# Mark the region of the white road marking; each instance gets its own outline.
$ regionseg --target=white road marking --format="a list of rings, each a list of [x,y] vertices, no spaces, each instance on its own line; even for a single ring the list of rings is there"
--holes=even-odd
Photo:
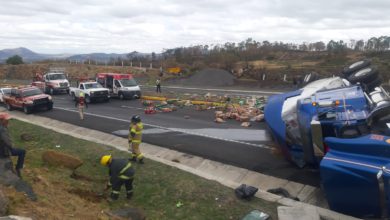
[[[202,91],[203,90],[208,91],[212,91],[229,92],[235,92],[250,93],[267,94],[281,94],[284,92],[277,92],[263,91],[259,91],[241,90],[237,90],[219,89],[207,89],[203,88],[187,87],[168,86],[167,86],[164,86],[164,88],[179,89],[194,90],[198,90]],[[151,86],[146,86],[142,85],[140,86],[142,87],[155,88]]]
[[[204,134],[189,131],[181,129],[163,127],[163,126],[156,125],[145,123],[143,123],[143,124],[151,127],[163,129],[175,132],[183,133],[191,135],[200,136],[209,138],[214,139],[241,144],[257,147],[259,147],[265,149],[271,150],[273,148],[263,145],[259,144],[255,144],[241,141],[232,140]],[[84,113],[85,115],[89,115],[97,117],[103,118],[120,121],[130,123],[130,120],[123,119],[109,116],[95,114],[93,113]],[[65,108],[55,107],[53,108],[58,109],[77,113],[79,112],[76,110]]]

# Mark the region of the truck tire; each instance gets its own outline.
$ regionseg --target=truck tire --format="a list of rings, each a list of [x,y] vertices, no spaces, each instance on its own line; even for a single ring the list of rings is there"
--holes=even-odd
[[[23,108],[24,113],[26,114],[30,114],[31,112],[31,110],[28,106],[24,105]]]
[[[6,103],[6,107],[8,111],[12,111],[13,109],[13,107],[8,103]]]
[[[369,60],[362,60],[357,62],[356,62],[350,65],[349,66],[344,68],[342,72],[345,77],[347,77],[351,75],[352,73],[364,68],[370,65],[371,63],[371,61]]]
[[[51,103],[52,104],[47,104],[47,111],[49,111],[53,109],[53,104]]]
[[[359,82],[363,84],[367,84],[376,79],[377,79],[378,74],[378,70],[374,67],[366,67],[349,75],[348,80],[350,82],[353,84]]]
[[[91,103],[91,99],[89,95],[85,95],[85,101],[87,104]]]
[[[364,84],[363,83],[363,87],[364,87],[366,92],[368,93],[372,92],[375,88],[381,85],[383,80],[381,79],[383,78],[379,77],[375,79],[368,83]]]
[[[124,96],[122,92],[120,93],[119,94],[119,98],[120,100],[124,100],[125,97]]]

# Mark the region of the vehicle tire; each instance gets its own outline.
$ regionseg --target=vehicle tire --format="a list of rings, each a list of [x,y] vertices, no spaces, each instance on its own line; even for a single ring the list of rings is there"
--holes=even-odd
[[[377,79],[378,74],[378,70],[374,67],[366,67],[349,75],[348,80],[350,82],[353,84],[359,82],[363,84],[367,84],[376,79]]]
[[[31,111],[29,107],[28,109],[28,106],[24,105],[23,108],[24,113],[26,114],[30,114]]]
[[[368,83],[363,84],[363,88],[364,87],[366,92],[368,93],[372,92],[375,88],[381,85],[383,81],[381,77],[379,77],[375,79]]]
[[[53,104],[48,104],[47,107],[47,111],[49,111],[53,109]]]
[[[123,93],[119,93],[119,98],[120,100],[124,100],[124,96]]]
[[[71,95],[73,101],[76,101],[76,97],[74,92],[72,92]]]
[[[6,103],[6,107],[8,111],[12,111],[13,109],[13,108],[10,104]]]
[[[87,104],[91,103],[91,99],[89,95],[85,95],[85,101]]]
[[[364,68],[370,65],[371,63],[371,61],[369,60],[362,60],[357,62],[356,62],[350,65],[349,66],[344,68],[342,72],[345,77],[347,77],[351,75],[352,73]]]
[[[69,94],[70,90],[68,89],[67,88],[66,93]]]

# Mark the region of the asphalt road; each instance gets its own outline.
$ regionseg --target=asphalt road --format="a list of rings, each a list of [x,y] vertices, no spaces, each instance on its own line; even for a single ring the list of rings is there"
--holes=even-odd
[[[249,128],[240,127],[240,123],[232,120],[221,124],[214,123],[214,110],[198,111],[191,107],[186,107],[175,112],[147,115],[143,113],[144,108],[139,100],[123,100],[112,99],[107,103],[91,103],[86,111],[85,120],[81,121],[69,95],[55,95],[54,100],[54,110],[46,112],[36,112],[35,114],[80,126],[122,136],[127,137],[131,115],[139,114],[145,126],[143,138],[144,142],[176,150],[185,153],[200,156],[209,159],[259,172],[264,174],[319,187],[319,175],[318,170],[310,168],[300,169],[283,159],[281,155],[275,155],[272,150],[272,141],[265,129],[265,123],[255,123]]]

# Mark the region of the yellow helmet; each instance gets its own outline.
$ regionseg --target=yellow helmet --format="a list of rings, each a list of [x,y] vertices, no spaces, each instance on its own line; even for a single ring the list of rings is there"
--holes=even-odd
[[[80,92],[79,96],[81,97],[85,97],[85,94],[82,92]]]
[[[112,156],[110,155],[105,155],[103,156],[102,156],[100,161],[101,165],[106,166],[111,162],[112,158]]]

